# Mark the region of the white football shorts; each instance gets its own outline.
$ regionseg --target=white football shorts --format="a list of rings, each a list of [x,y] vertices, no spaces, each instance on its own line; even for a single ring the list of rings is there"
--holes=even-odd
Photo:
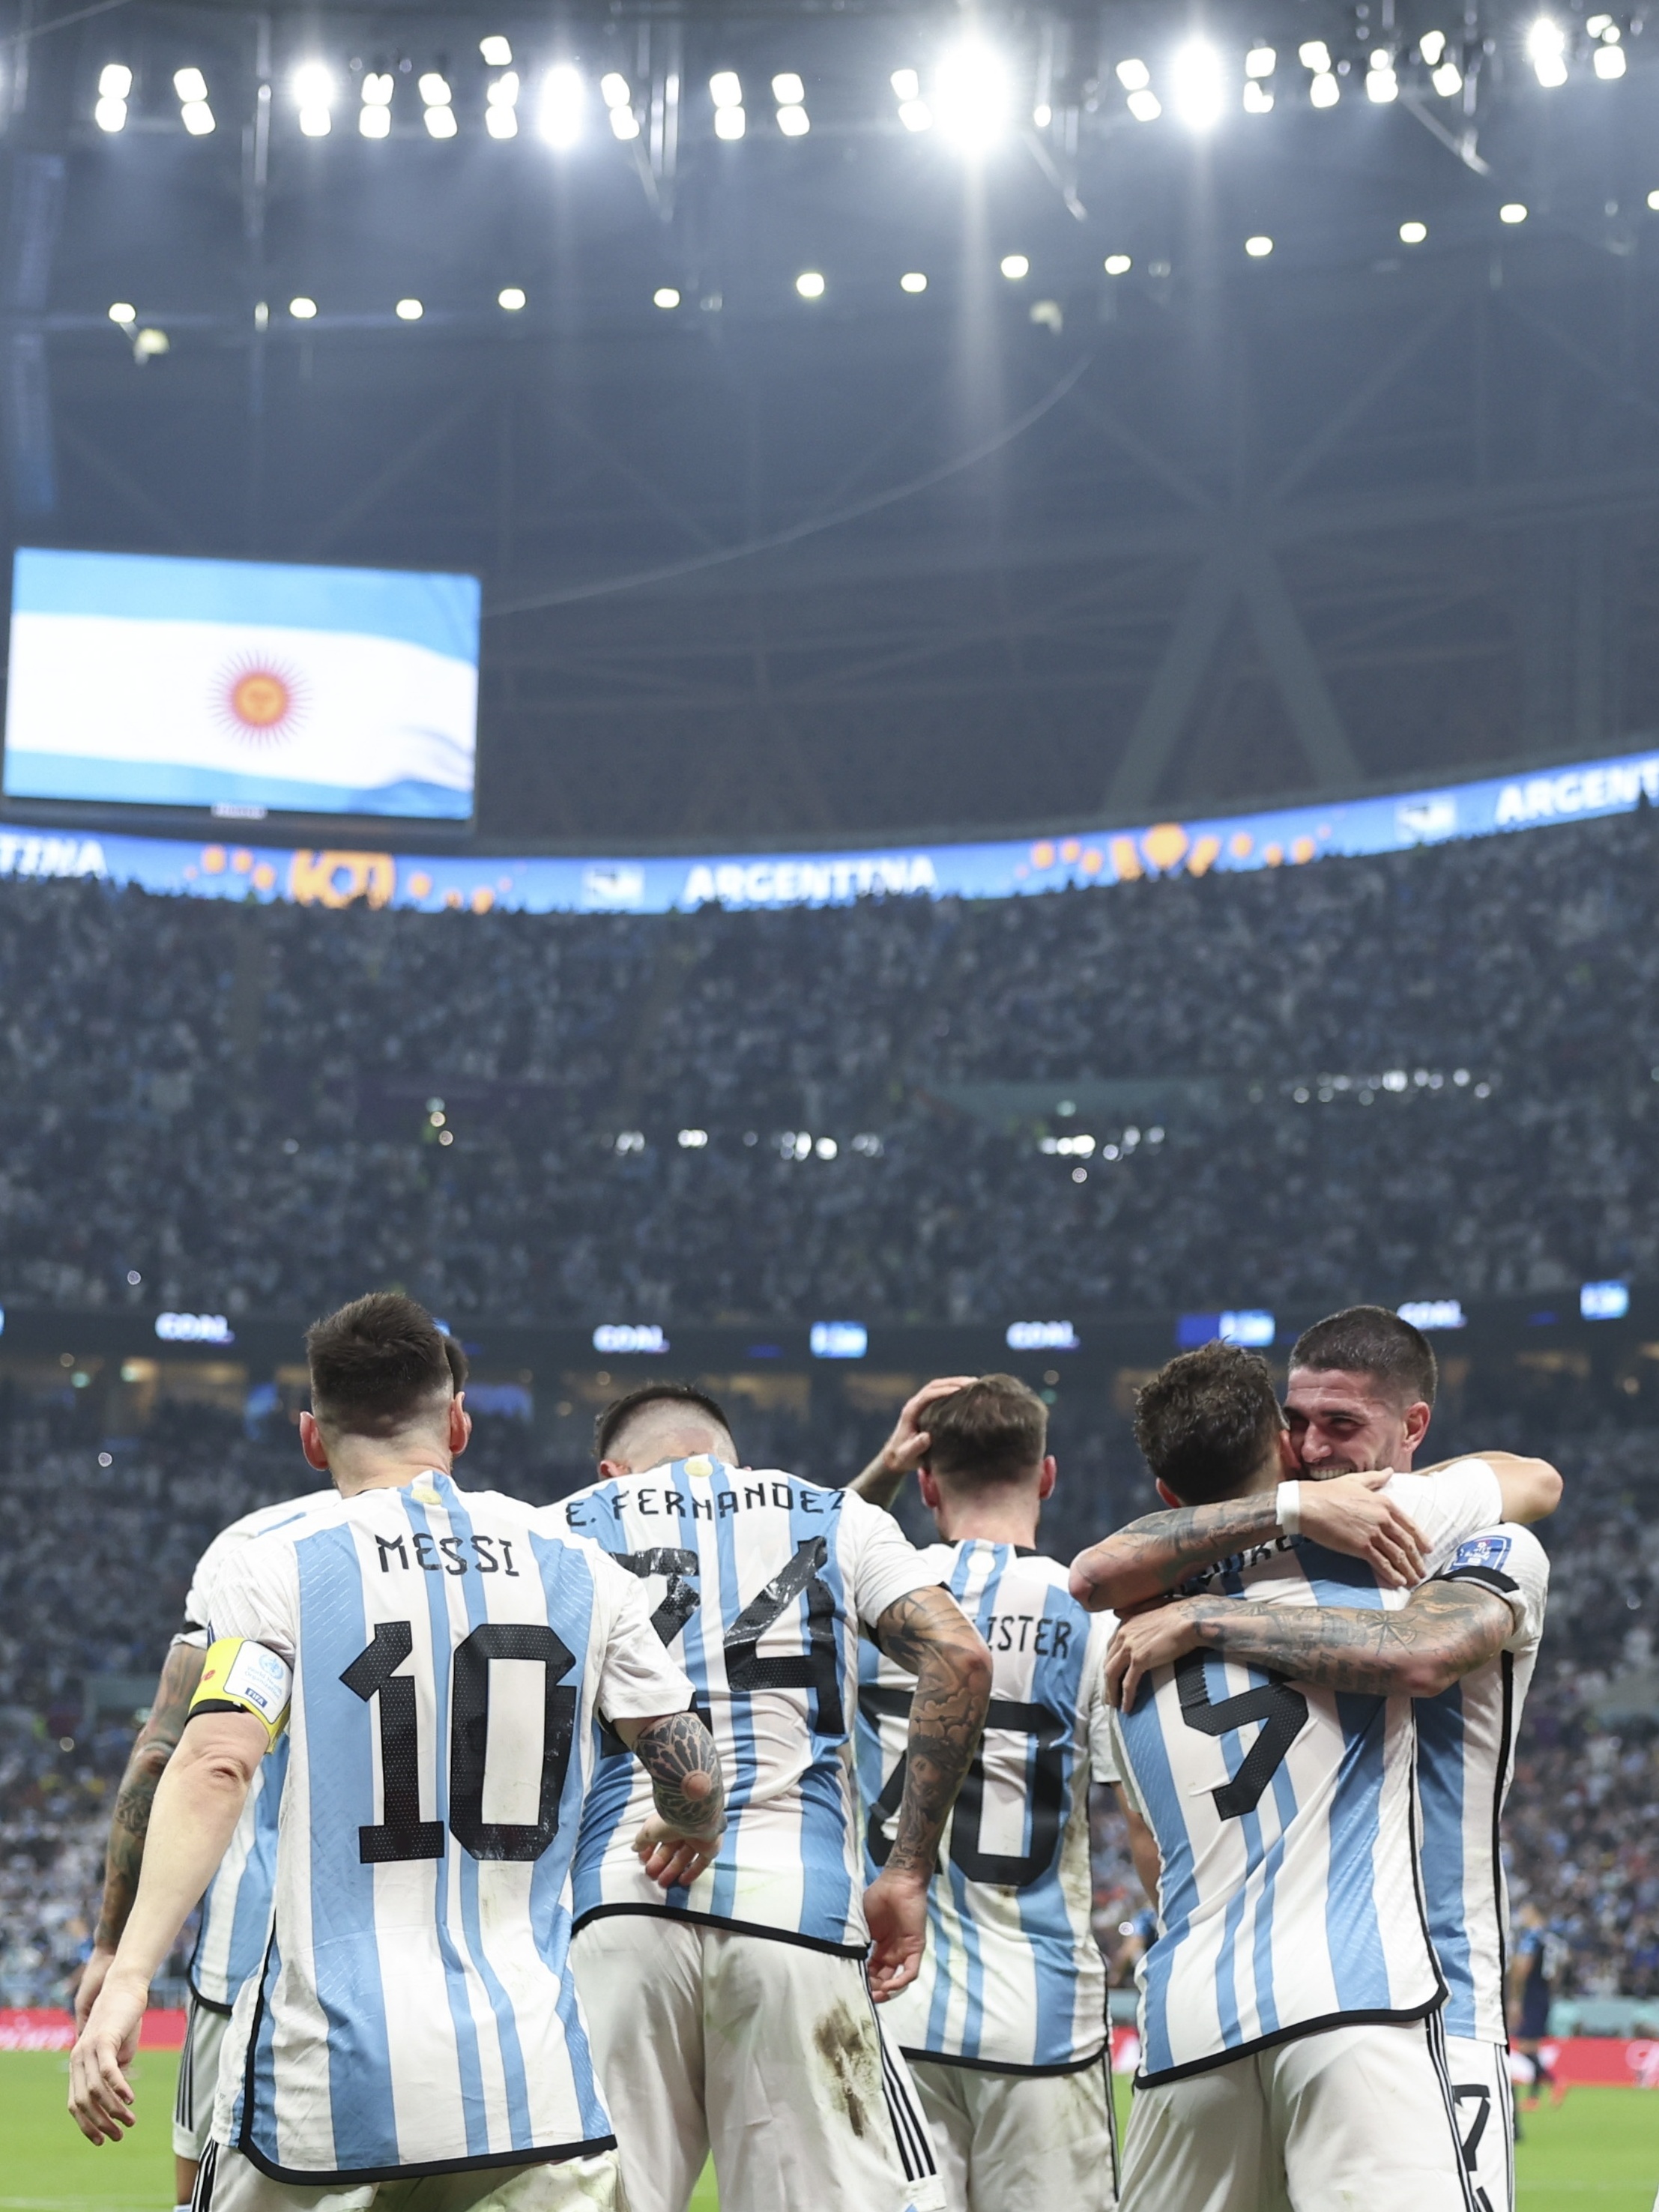
[[[173,2151],[179,2159],[198,2161],[203,2157],[211,2130],[220,2057],[230,2015],[208,2006],[192,1993],[180,2057],[172,2129]]]
[[[204,2154],[191,2212],[629,2212],[615,2149],[582,2158],[520,2166],[492,2166],[356,2184],[337,2183],[318,2187],[285,2184],[269,2178],[240,2153],[213,2142]]]
[[[949,2212],[1112,2212],[1117,2203],[1118,2161],[1109,2051],[1087,2066],[1060,2073],[1018,2075],[911,2057],[911,2069],[926,2116],[931,2124]]]
[[[1460,2037],[1446,2038],[1446,2053],[1466,2170],[1471,2183],[1476,2212],[1515,2212],[1514,2093],[1506,2046]]]

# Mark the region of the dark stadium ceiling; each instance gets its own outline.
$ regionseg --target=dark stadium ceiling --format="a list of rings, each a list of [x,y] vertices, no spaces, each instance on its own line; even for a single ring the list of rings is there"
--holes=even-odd
[[[1658,34],[1626,10],[1300,1],[968,12],[878,6],[190,8],[14,3],[0,54],[0,146],[9,182],[3,295],[8,521],[12,541],[473,568],[485,578],[481,826],[515,845],[851,839],[902,829],[1132,819],[1198,799],[1328,789],[1602,750],[1659,720]],[[744,135],[720,138],[711,78],[737,77]]]

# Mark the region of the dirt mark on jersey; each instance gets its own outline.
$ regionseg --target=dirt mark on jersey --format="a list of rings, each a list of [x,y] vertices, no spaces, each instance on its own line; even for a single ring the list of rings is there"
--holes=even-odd
[[[824,2064],[834,2103],[844,2112],[854,2136],[862,2138],[874,2124],[881,2097],[880,2066],[873,2023],[843,2002],[818,2022],[813,2032],[813,2044]]]

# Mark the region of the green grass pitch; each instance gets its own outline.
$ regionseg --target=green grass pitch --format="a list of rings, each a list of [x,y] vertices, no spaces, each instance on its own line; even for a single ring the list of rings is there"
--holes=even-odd
[[[140,2124],[122,2145],[94,2149],[81,2139],[64,2112],[68,2064],[63,2053],[0,2053],[0,2212],[163,2212],[173,2202],[169,2128],[175,2061],[170,2054],[148,2054],[137,2063]],[[1526,2114],[1518,2160],[1520,2212],[1653,2212],[1659,2187],[1659,2094],[1633,2089],[1579,2088],[1559,2107]],[[691,2212],[718,2212],[713,2181],[707,2176],[692,2199]]]

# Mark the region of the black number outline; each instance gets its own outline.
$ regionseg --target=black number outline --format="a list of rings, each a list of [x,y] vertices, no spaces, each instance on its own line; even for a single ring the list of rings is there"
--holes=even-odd
[[[340,1675],[342,1683],[367,1704],[378,1697],[378,1727],[382,1784],[383,1820],[359,1828],[359,1855],[362,1864],[383,1864],[441,1858],[445,1850],[443,1825],[419,1817],[419,1750],[416,1682],[395,1671],[412,1655],[412,1625],[408,1620],[376,1622],[370,1643]]]
[[[727,1687],[747,1693],[763,1689],[805,1688],[816,1693],[816,1733],[826,1736],[845,1735],[840,1656],[835,1632],[836,1603],[833,1595],[821,1573],[828,1560],[828,1539],[823,1534],[802,1541],[787,1565],[741,1612],[727,1631],[724,1641]],[[757,1650],[760,1638],[804,1592],[807,1601],[806,1649],[801,1654],[761,1658]]]
[[[1310,1709],[1305,1696],[1277,1674],[1265,1683],[1213,1704],[1209,1696],[1204,1653],[1192,1650],[1176,1662],[1175,1674],[1182,1717],[1187,1726],[1216,1738],[1256,1722],[1263,1724],[1232,1778],[1211,1791],[1221,1819],[1242,1818],[1255,1810],[1262,1795],[1306,1723]]]
[[[449,1758],[449,1831],[466,1851],[479,1861],[532,1863],[548,1850],[557,1831],[560,1805],[571,1755],[578,1702],[576,1688],[558,1686],[575,1665],[574,1656],[547,1624],[487,1621],[475,1627],[453,1652]],[[532,1824],[485,1821],[483,1808],[489,1729],[489,1663],[492,1659],[540,1662],[544,1667],[543,1748],[537,1822]]]
[[[658,1547],[639,1552],[611,1554],[618,1565],[641,1580],[661,1575],[668,1579],[665,1595],[651,1616],[651,1626],[665,1646],[670,1645],[700,1606],[700,1556],[694,1551],[672,1547]]]
[[[1032,1848],[1022,1855],[985,1851],[981,1844],[986,1781],[983,1740],[970,1765],[951,1814],[946,1856],[967,1879],[991,1886],[1024,1890],[1034,1887],[1053,1870],[1062,1840],[1066,1801],[1066,1749],[1073,1738],[1073,1725],[1046,1705],[992,1698],[984,1729],[1002,1729],[1022,1735],[1037,1747],[1028,1784]],[[877,1866],[885,1865],[891,1846],[884,1825],[899,1809],[908,1765],[908,1754],[902,1754],[869,1811],[866,1829],[866,1847]],[[865,1719],[878,1727],[881,1717],[909,1718],[913,1693],[884,1685],[866,1685],[859,1692],[860,1710]]]

